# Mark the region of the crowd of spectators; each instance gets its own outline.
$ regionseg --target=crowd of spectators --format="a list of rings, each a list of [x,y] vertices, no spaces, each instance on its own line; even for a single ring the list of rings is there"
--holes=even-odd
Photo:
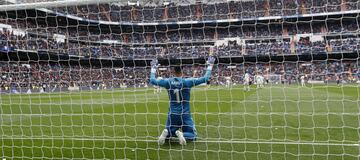
[[[99,32],[91,31],[80,26],[77,28],[60,26],[56,27],[50,27],[41,23],[34,23],[24,18],[15,19],[0,15],[0,24],[5,24],[12,27],[0,28],[0,52],[24,50],[37,52],[42,51],[49,54],[64,54],[96,58],[146,59],[161,58],[169,59],[186,58],[199,58],[211,55],[219,57],[231,57],[247,55],[252,56],[267,55],[306,54],[358,52],[360,47],[358,17],[350,17],[338,19],[320,20],[308,22],[303,21],[275,23],[260,23],[250,24],[236,23],[223,26],[194,26],[186,28],[172,28],[168,26],[156,26],[156,31],[149,31],[144,28],[140,31],[135,29],[128,31],[124,30],[111,32],[105,30]],[[246,18],[328,12],[359,9],[360,3],[355,0],[330,0],[326,1],[312,0],[275,0],[271,2],[257,0],[255,1],[231,1],[224,3],[186,5],[148,6],[122,6],[115,4],[105,4],[52,8],[58,12],[74,15],[88,19],[118,22],[145,22],[168,21],[211,20],[238,18]],[[132,67],[114,68],[95,66],[83,66],[79,65],[41,62],[37,63],[9,62],[0,62],[0,88],[5,91],[13,87],[36,89],[45,85],[48,88],[66,88],[70,86],[78,86],[92,88],[115,88],[123,86],[136,87],[147,87],[149,67]],[[306,75],[308,80],[333,81],[340,78],[345,81],[352,81],[358,77],[358,61],[314,61],[311,62],[255,63],[229,64],[219,64],[214,68],[212,84],[224,84],[228,76],[233,83],[241,84],[244,72],[252,74],[275,75],[280,78],[280,83],[296,83],[300,76]],[[184,65],[184,73],[186,77],[199,76],[203,74],[204,67],[200,65]],[[234,37],[242,40],[238,43],[236,39],[226,44],[213,46],[216,41]],[[168,78],[171,74],[168,67],[162,65],[163,70],[159,71],[159,75]],[[64,39],[56,39],[55,34],[63,35]],[[311,40],[312,36],[321,36],[319,40]]]
[[[80,41],[86,41],[97,42],[107,40],[117,41],[121,43],[133,43],[137,44],[146,43],[167,43],[180,42],[185,43],[209,41],[213,42],[220,39],[238,37],[244,39],[262,38],[287,37],[295,36],[301,34],[328,35],[329,34],[351,34],[359,32],[358,22],[357,18],[349,18],[345,20],[309,22],[303,22],[299,21],[295,23],[287,23],[279,24],[275,23],[250,25],[234,24],[225,26],[209,27],[199,27],[177,28],[167,28],[167,26],[159,26],[155,29],[149,31],[145,29],[143,30],[135,30],[123,31],[115,30],[110,32],[108,31],[90,31],[85,28],[75,28],[51,27],[40,25],[28,24],[23,28],[19,28],[35,34],[44,35],[51,37],[55,34],[65,35],[68,39]],[[13,26],[18,29],[17,23],[16,22]],[[23,24],[20,20],[18,23]]]
[[[88,66],[72,65],[66,64],[39,62],[40,63],[0,62],[0,88],[3,90],[8,90],[13,87],[33,89],[34,90],[45,86],[49,91],[55,88],[65,88],[71,86],[86,87],[96,89],[100,87],[103,89],[107,89],[125,87],[147,87],[150,70],[150,66],[140,67],[126,67],[116,68]],[[232,83],[239,84],[243,84],[243,76],[246,72],[253,76],[260,74],[269,79],[271,75],[277,75],[280,79],[273,83],[295,83],[299,81],[300,76],[306,76],[308,81],[312,80],[330,82],[336,81],[338,77],[347,82],[355,82],[358,78],[358,61],[354,60],[342,61],[324,61],[302,62],[286,62],[278,63],[274,62],[264,63],[252,63],[248,62],[236,64],[217,64],[214,68],[211,83],[217,85],[225,84],[227,76],[231,79]],[[188,64],[183,66],[183,71],[184,77],[201,77],[204,73],[205,67],[202,65],[194,65]],[[171,76],[171,70],[169,66],[160,66],[158,76],[165,78]]]
[[[99,58],[113,58],[136,59],[152,58],[156,57],[165,58],[176,58],[183,57],[192,58],[203,57],[209,54],[209,47],[203,47],[206,42],[215,43],[215,41],[227,38],[239,38],[244,39],[244,43],[233,45],[221,45],[215,48],[214,54],[221,57],[249,55],[272,55],[295,54],[312,54],[338,52],[356,52],[360,46],[359,38],[356,38],[359,28],[355,23],[345,21],[341,23],[333,23],[326,25],[300,25],[284,26],[281,28],[267,25],[262,27],[256,26],[235,26],[212,28],[193,28],[172,30],[161,32],[148,32],[142,33],[138,32],[128,33],[100,33],[96,34],[88,31],[59,28],[39,26],[32,24],[15,23],[20,26],[28,26],[22,30],[18,28],[23,33],[14,32],[14,30],[0,29],[0,50],[6,51],[23,50],[43,51],[56,54],[65,54]],[[323,36],[323,40],[313,41],[308,37],[301,38],[296,41],[292,40],[299,34],[310,34]],[[52,36],[55,34],[61,34],[65,35],[64,41],[58,41]],[[14,22],[9,20],[9,26]],[[106,40],[111,42],[105,43]]]
[[[252,62],[237,64],[220,64],[213,70],[212,84],[220,85],[224,85],[227,78],[230,78],[232,83],[237,84],[243,84],[243,77],[245,73],[249,73],[252,78],[253,83],[254,81],[254,76],[258,74],[263,76],[272,83],[277,84],[287,84],[298,83],[301,76],[305,76],[307,81],[315,81],[332,82],[336,82],[337,78],[344,82],[351,83],[356,82],[359,78],[358,61],[355,60],[351,61],[323,61],[301,62],[280,62],[276,63],[266,62],[268,63],[258,62],[256,63]],[[202,76],[203,72],[203,68],[199,67],[195,69],[191,69],[187,70],[186,75],[191,76],[193,72],[196,72],[195,76]],[[168,73],[165,77],[170,75]]]
[[[51,38],[34,37],[27,35],[16,35],[12,32],[6,30],[2,32],[0,29],[0,50],[5,51],[25,50],[40,51],[44,51],[50,54],[65,54],[96,58],[116,58],[131,59],[166,58],[193,58],[206,57],[210,52],[210,46],[203,46],[200,41],[199,44],[194,43],[190,43],[191,45],[172,44],[156,45],[151,45],[147,46],[143,45],[119,45],[99,43],[90,44],[85,42],[78,41],[67,43],[57,41]],[[360,39],[355,37],[350,37],[346,38],[336,38],[319,41],[310,41],[309,38],[301,38],[296,42],[288,40],[290,39],[266,40],[247,40],[243,45],[235,43],[235,45],[224,44],[219,46],[214,47],[214,51],[212,54],[221,57],[241,56],[246,55],[255,56],[263,55],[310,54],[349,52],[357,52],[360,47]]]
[[[214,20],[225,19],[242,18],[240,19],[270,16],[285,16],[303,14],[331,12],[350,10],[355,10],[360,8],[360,3],[356,0],[348,0],[343,2],[342,0],[330,0],[326,1],[318,0],[274,0],[269,1],[261,0],[256,0],[254,1],[235,1],[212,3],[202,3],[187,5],[183,4],[179,5],[172,3],[168,5],[148,6],[137,6],[119,5],[118,3],[102,4],[93,4],[78,6],[72,6],[52,8],[52,10],[62,13],[74,15],[85,19],[118,22],[143,22],[166,21],[179,21],[202,20]]]
[[[144,86],[147,78],[146,70],[143,68],[134,68],[130,67],[122,68],[109,68],[103,67],[103,68],[92,66],[86,66],[52,63],[31,63],[29,64],[12,62],[6,63],[0,63],[1,89],[8,90],[12,87],[34,89],[38,89],[45,85],[50,90],[54,88],[64,88],[77,86],[86,87],[92,87],[95,89],[98,87],[106,88],[126,86]]]
[[[0,28],[0,50],[3,51],[27,50],[30,51],[41,51],[52,52],[55,54],[67,54],[66,49],[67,51],[67,44],[63,42],[59,42],[52,38],[45,38],[29,36],[29,35],[21,33],[14,33],[14,31],[12,31],[4,29],[2,31]]]

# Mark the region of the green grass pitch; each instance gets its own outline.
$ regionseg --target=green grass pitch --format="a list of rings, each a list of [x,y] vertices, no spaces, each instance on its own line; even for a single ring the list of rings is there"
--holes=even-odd
[[[190,142],[185,146],[181,146],[176,142],[168,142],[163,146],[158,146],[156,140],[159,135],[164,128],[168,107],[168,98],[165,90],[160,94],[154,94],[152,88],[92,91],[40,94],[0,95],[0,145],[0,158],[11,159],[21,158],[42,159],[74,159],[78,158],[101,159],[238,159],[360,159],[360,149],[360,89],[357,85],[331,86],[320,85],[303,87],[295,86],[272,85],[256,91],[253,87],[251,92],[244,92],[241,86],[235,86],[230,89],[214,86],[207,90],[202,87],[192,89],[191,107],[199,138],[197,142]]]

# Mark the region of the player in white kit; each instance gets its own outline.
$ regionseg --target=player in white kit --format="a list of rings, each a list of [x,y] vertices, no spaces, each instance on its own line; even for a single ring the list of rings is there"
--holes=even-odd
[[[231,77],[225,77],[226,81],[225,85],[226,85],[227,88],[230,88],[231,84]]]
[[[264,86],[264,77],[259,74],[255,76],[256,83],[257,85],[257,90],[259,88],[263,88]]]
[[[250,75],[247,73],[245,73],[244,78],[244,91],[250,91]]]
[[[305,76],[303,74],[300,78],[302,88],[303,87],[305,86]]]

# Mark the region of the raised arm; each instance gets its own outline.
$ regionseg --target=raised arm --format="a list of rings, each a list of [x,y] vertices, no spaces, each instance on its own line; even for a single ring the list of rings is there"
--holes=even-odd
[[[212,70],[215,60],[215,58],[213,57],[209,57],[207,61],[207,66],[208,64],[205,75],[203,77],[190,79],[186,82],[188,83],[190,87],[199,85],[203,83],[205,83],[210,80]]]
[[[169,81],[166,79],[156,79],[155,75],[157,70],[158,64],[158,60],[152,60],[151,63],[150,81],[150,84],[163,87],[168,88],[169,84]]]

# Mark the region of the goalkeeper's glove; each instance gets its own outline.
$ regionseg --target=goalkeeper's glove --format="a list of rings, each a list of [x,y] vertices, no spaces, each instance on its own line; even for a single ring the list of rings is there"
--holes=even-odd
[[[211,56],[209,58],[208,56],[207,64],[210,65],[214,65],[215,61],[215,58]]]
[[[158,60],[156,59],[152,60],[150,63],[152,68],[157,68],[158,64]]]
[[[208,66],[207,69],[208,70],[212,70],[212,68],[215,62],[215,58],[211,56],[209,57],[208,58],[207,62],[206,62]]]
[[[159,60],[155,59],[150,62],[151,68],[151,72],[155,73],[158,66],[158,61]]]

